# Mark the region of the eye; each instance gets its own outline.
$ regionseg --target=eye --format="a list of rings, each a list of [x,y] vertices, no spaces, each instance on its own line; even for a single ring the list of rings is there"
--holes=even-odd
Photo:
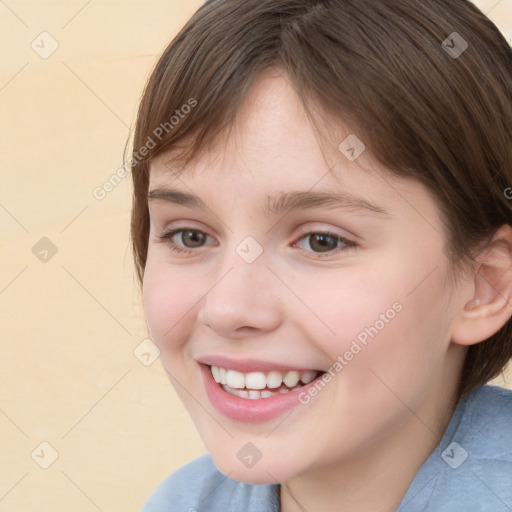
[[[205,240],[210,236],[203,232],[195,229],[185,229],[181,228],[168,231],[158,236],[160,242],[164,243],[171,248],[171,252],[174,251],[178,253],[190,253],[197,252],[194,250],[203,247]],[[181,245],[178,244],[175,239],[181,239]]]
[[[308,232],[301,237],[294,245],[305,251],[318,255],[320,257],[325,257],[357,247],[355,243],[345,238],[330,232]],[[170,248],[172,252],[187,254],[192,254],[205,245],[206,240],[211,237],[202,231],[194,229],[180,228],[167,231],[157,236],[160,242],[164,243]],[[303,247],[305,242],[309,245],[310,249]]]
[[[330,256],[333,254],[356,247],[356,244],[336,234],[328,232],[310,232],[301,237],[297,243],[295,244],[304,250],[317,254],[322,257],[325,256]],[[312,250],[306,248],[300,247],[301,240],[306,242]],[[340,242],[343,246],[339,246]]]

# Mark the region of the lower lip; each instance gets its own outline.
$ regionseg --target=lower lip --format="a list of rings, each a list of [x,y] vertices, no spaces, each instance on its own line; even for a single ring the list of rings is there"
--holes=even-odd
[[[321,379],[321,375],[311,382],[294,391],[286,393],[280,393],[268,398],[252,399],[245,399],[231,394],[224,390],[214,379],[209,366],[200,363],[200,367],[202,374],[206,392],[212,404],[220,413],[229,418],[237,421],[251,423],[259,423],[267,421],[277,417],[286,411],[302,403],[299,400],[299,394],[307,392],[308,388],[314,385],[318,379]]]

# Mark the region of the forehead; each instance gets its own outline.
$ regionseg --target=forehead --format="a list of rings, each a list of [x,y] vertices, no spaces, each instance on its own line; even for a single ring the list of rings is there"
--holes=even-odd
[[[220,133],[187,167],[177,166],[172,150],[155,157],[150,166],[150,190],[169,187],[206,199],[204,203],[213,204],[221,199],[230,201],[242,197],[247,202],[257,201],[266,205],[267,211],[288,206],[299,197],[283,197],[288,192],[344,193],[348,202],[356,198],[374,206],[373,210],[392,211],[398,205],[410,209],[410,201],[418,202],[418,196],[426,193],[423,187],[409,179],[398,178],[373,159],[369,151],[362,151],[354,160],[346,150],[353,146],[359,153],[365,144],[339,119],[326,119],[320,134],[306,114],[303,104],[285,75],[274,69],[270,69],[258,77],[249,89],[239,110],[231,130]],[[180,141],[180,146],[185,147],[191,138]],[[302,206],[316,198],[303,199]]]
[[[186,148],[194,138],[193,134],[182,139],[170,150],[153,159],[150,166],[150,181],[175,175],[192,177],[199,172],[205,177],[214,169],[217,179],[221,179],[221,175],[233,170],[238,174],[244,171],[252,172],[254,176],[263,174],[267,170],[276,179],[290,168],[295,174],[306,175],[316,169],[324,174],[327,169],[344,163],[338,147],[351,133],[349,128],[343,125],[340,119],[326,119],[319,106],[307,102],[316,112],[316,124],[309,119],[302,103],[285,73],[278,68],[270,68],[258,75],[248,90],[232,124],[207,144],[188,166],[181,166],[176,158],[182,148]],[[332,173],[331,179],[341,179],[341,173]],[[362,159],[353,166],[364,168]],[[367,160],[366,167],[371,168]]]

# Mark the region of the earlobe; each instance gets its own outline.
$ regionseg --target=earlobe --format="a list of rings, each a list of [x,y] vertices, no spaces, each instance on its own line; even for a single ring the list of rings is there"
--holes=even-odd
[[[507,225],[499,229],[486,249],[478,258],[479,266],[472,282],[467,284],[474,290],[471,298],[465,302],[464,306],[457,316],[452,328],[452,342],[462,345],[473,345],[489,338],[501,329],[512,316],[512,227]]]

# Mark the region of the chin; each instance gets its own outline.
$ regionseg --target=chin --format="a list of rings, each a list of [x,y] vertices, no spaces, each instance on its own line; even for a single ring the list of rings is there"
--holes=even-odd
[[[237,459],[216,458],[212,453],[211,456],[218,470],[223,474],[233,480],[249,484],[257,485],[268,484],[275,484],[289,480],[296,475],[297,471],[292,471],[287,466],[283,467],[282,463],[271,460],[265,460],[263,457],[251,467],[245,467],[244,464]]]

